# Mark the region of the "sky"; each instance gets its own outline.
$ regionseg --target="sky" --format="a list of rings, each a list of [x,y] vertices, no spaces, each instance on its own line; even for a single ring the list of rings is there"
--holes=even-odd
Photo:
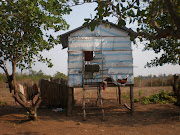
[[[143,49],[143,44],[139,44],[136,46],[137,45],[132,45],[133,53],[134,75],[134,76],[138,76],[140,75],[144,76],[151,75],[160,75],[167,74],[165,75],[174,74],[180,74],[180,66],[178,65],[172,66],[174,65],[169,64],[159,67],[148,68],[144,68],[144,67],[148,61],[149,63],[154,57],[159,56],[152,51],[142,51]],[[53,76],[57,71],[63,73],[67,75],[67,60],[68,58],[67,49],[62,50],[62,45],[60,44],[48,51],[43,51],[42,54],[45,58],[46,57],[50,58],[54,66],[52,68],[48,68],[45,64],[37,62],[35,66],[32,67],[32,71],[33,70],[37,71],[42,70],[45,74]],[[96,6],[95,2],[90,4],[86,4],[78,6],[74,6],[72,11],[70,15],[68,15],[64,16],[67,22],[70,26],[69,30],[65,31],[60,31],[56,33],[52,32],[54,31],[48,31],[55,36],[60,35],[66,32],[74,29],[80,26],[84,23],[84,18],[89,18],[92,14],[92,16],[95,14],[94,9]],[[114,18],[110,18],[109,21],[114,22]],[[126,26],[129,27],[134,28],[134,26]],[[28,72],[28,70],[27,70],[23,72]],[[0,72],[2,72],[1,68]],[[20,72],[20,70],[17,71]]]

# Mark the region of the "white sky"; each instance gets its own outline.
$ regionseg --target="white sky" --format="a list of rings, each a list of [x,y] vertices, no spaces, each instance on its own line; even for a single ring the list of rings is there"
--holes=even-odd
[[[166,64],[165,66],[153,68],[144,68],[144,65],[151,60],[156,56],[158,56],[152,51],[148,51],[142,52],[143,46],[142,44],[139,44],[137,48],[135,45],[132,46],[133,50],[134,70],[134,76],[143,75],[143,76],[152,74],[153,75],[157,75],[164,74],[168,75],[169,74],[173,74],[177,73],[180,74],[180,66],[178,65],[175,66]],[[67,49],[62,50],[62,45],[58,45],[49,51],[45,51],[42,53],[44,57],[47,57],[51,59],[54,66],[52,68],[48,68],[45,64],[40,63],[36,63],[36,64],[32,69],[36,71],[42,70],[45,74],[50,75],[54,75],[57,71],[67,74],[67,57],[68,59]],[[73,7],[73,10],[70,15],[66,16],[64,16],[70,27],[68,31],[73,29],[74,29],[80,26],[84,23],[84,18],[89,18],[90,16],[90,14],[95,14],[94,11],[94,9],[96,5],[95,3],[91,4],[86,4],[79,6],[77,6]],[[56,35],[60,35],[66,32],[68,32],[66,31],[61,31],[57,33],[53,33],[53,31],[52,30],[51,34]],[[111,21],[113,21],[113,19],[108,20]],[[1,68],[0,71],[1,72],[2,72]]]

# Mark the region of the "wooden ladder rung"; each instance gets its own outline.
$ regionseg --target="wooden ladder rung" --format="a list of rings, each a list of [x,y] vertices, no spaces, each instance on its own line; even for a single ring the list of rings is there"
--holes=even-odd
[[[83,100],[90,99],[98,99],[96,98],[86,98]],[[82,97],[81,99],[83,99]]]
[[[88,109],[90,110],[93,109],[91,110],[96,109],[105,109],[102,107],[87,107],[84,109]]]

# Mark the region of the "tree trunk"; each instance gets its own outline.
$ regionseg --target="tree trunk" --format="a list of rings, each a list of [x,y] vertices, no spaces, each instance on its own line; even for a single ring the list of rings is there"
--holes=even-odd
[[[19,91],[16,86],[16,80],[15,76],[16,68],[16,61],[15,61],[13,62],[12,63],[12,71],[13,69],[12,75],[13,81],[12,79],[13,83],[14,94],[13,97],[15,98],[15,102],[18,102],[26,111],[27,109],[29,119],[32,120],[37,120],[37,107],[38,109],[40,102],[41,104],[41,97],[38,97],[37,102],[36,100],[35,105],[34,103],[30,109],[27,105],[26,102],[24,102],[21,98],[18,93],[19,93]]]

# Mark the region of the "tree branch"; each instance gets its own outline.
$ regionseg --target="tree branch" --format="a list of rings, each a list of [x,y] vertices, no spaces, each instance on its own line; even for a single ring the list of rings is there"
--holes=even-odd
[[[173,3],[169,0],[164,0],[164,2],[168,11],[168,12],[171,17],[171,18],[177,27],[180,25],[180,16],[178,14],[178,12],[177,12],[172,4]]]
[[[36,110],[39,106],[42,100],[40,96],[38,96],[38,98],[35,103],[33,107],[33,110],[36,111]]]
[[[159,30],[158,34],[156,35],[152,35],[146,32],[136,32],[131,29],[125,27],[121,27],[132,35],[136,37],[140,36],[144,36],[145,38],[152,39],[158,39],[165,38],[169,36],[172,36],[178,39],[180,39],[180,30],[174,31],[172,31],[172,29]]]
[[[31,112],[30,108],[28,108],[26,104],[18,97],[18,93],[16,93],[12,95],[19,104],[23,107],[29,112]]]
[[[2,63],[1,62],[0,66],[4,71],[6,75],[6,76],[10,76],[9,75],[8,71],[3,61],[1,59]]]

